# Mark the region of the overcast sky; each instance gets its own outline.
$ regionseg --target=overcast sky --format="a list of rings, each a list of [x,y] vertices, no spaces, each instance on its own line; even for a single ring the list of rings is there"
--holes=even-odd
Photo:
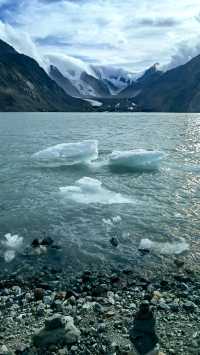
[[[20,51],[36,58],[41,63],[45,54],[64,54],[78,58],[93,64],[102,64],[119,66],[135,72],[143,70],[157,61],[163,65],[170,63],[170,67],[183,63],[192,57],[200,53],[200,0],[84,0],[0,0],[0,37],[16,47]]]

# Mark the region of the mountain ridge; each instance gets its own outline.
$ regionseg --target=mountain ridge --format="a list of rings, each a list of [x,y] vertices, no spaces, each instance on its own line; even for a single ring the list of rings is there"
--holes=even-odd
[[[0,110],[3,111],[76,111],[77,109],[84,110],[90,110],[90,105],[81,100],[75,99],[67,95],[62,88],[59,87],[47,74],[34,59],[23,54],[18,53],[15,49],[4,41],[0,40]]]

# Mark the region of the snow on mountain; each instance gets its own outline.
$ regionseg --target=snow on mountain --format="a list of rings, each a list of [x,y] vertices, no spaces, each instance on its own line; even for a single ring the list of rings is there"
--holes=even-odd
[[[120,68],[109,66],[105,66],[91,65],[79,59],[63,54],[50,54],[46,57],[48,58],[50,70],[49,71],[51,77],[70,95],[85,98],[105,98],[117,94],[128,86],[142,74],[135,74]]]
[[[81,97],[96,96],[96,94],[94,88],[89,84],[82,79],[83,72],[84,73],[86,73],[91,76],[95,78],[96,78],[96,74],[88,64],[80,60],[70,56],[63,54],[52,54],[47,56],[50,64],[57,68],[64,77],[67,78],[79,93]]]
[[[135,74],[125,70],[121,68],[118,68],[110,66],[92,66],[92,67],[99,79],[106,81],[113,95],[117,93],[128,86],[140,76],[142,74]]]

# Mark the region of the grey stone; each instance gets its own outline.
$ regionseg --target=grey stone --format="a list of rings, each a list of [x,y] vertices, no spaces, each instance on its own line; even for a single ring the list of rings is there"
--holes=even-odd
[[[79,330],[73,323],[69,322],[69,324],[68,322],[65,329],[66,331],[66,344],[73,344],[77,343],[77,340],[78,342],[80,336],[80,332]]]
[[[46,318],[45,325],[45,329],[48,330],[52,330],[60,328],[64,328],[65,326],[65,322],[63,317],[59,314],[54,314],[53,316],[48,318],[47,320]]]
[[[53,304],[53,305],[57,312],[62,312],[64,307],[63,304],[64,303],[60,300],[55,300]]]
[[[45,295],[43,299],[44,304],[49,305],[51,305],[53,302],[53,300],[51,296]]]
[[[2,345],[0,348],[0,354],[4,354],[2,355],[6,354],[5,355],[9,354],[8,347],[7,349],[6,345]]]
[[[197,307],[193,302],[189,301],[187,303],[186,301],[183,305],[183,307],[186,311],[191,312],[195,311],[195,310]]]
[[[40,303],[37,308],[36,311],[38,316],[44,316],[45,314],[45,307],[43,303]]]
[[[66,333],[65,328],[57,328],[59,329],[49,330],[43,329],[36,332],[34,336],[33,337],[33,344],[38,348],[47,348],[52,345],[65,345],[66,343]]]
[[[58,345],[62,346],[67,345],[72,345],[77,343],[79,339],[80,335],[80,331],[79,330],[73,323],[73,318],[69,316],[63,317],[61,315],[57,314],[47,320],[46,319],[45,328],[37,331],[33,337],[33,344],[37,347],[45,348],[49,348],[52,345]],[[65,324],[65,320],[66,322],[66,327]]]

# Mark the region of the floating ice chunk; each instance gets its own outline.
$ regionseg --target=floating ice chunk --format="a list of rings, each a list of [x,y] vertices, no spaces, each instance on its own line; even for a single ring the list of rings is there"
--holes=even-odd
[[[8,263],[12,261],[15,257],[16,253],[14,250],[9,250],[5,252],[4,255],[4,260]]]
[[[168,242],[159,242],[153,241],[147,238],[146,239],[142,239],[141,241],[138,249],[141,251],[152,251],[158,253],[158,254],[171,255],[175,254],[175,255],[183,253],[185,251],[189,250],[189,244],[182,238],[179,239],[179,241],[173,242],[172,243]]]
[[[122,218],[119,216],[114,216],[112,220],[113,220],[114,223],[118,223],[122,221]]]
[[[88,204],[92,203],[109,204],[120,204],[133,203],[135,202],[131,199],[122,195],[122,194],[111,191],[103,187],[101,181],[88,177],[84,177],[79,180],[72,186],[60,187],[60,191],[66,199],[74,201],[78,203]]]
[[[114,226],[112,225],[117,224],[121,222],[122,220],[120,216],[114,216],[114,217],[110,219],[108,218],[109,219],[103,218],[102,220],[105,225]]]
[[[98,158],[98,140],[86,140],[86,141],[75,143],[65,143],[56,145],[40,151],[36,153],[32,156],[34,160],[42,163],[53,164],[57,166],[66,165],[70,165],[82,163],[87,163],[94,160]]]
[[[139,149],[134,149],[136,150],[124,151],[113,151],[109,158],[109,162],[111,166],[119,168],[125,168],[131,170],[151,170],[158,169],[161,161],[165,156],[165,153],[158,151]]]
[[[16,250],[20,249],[23,243],[23,237],[21,237],[17,235],[11,235],[10,233],[6,233],[8,234],[5,234],[4,238],[6,238],[2,241],[2,245],[4,245],[7,249],[11,249]]]
[[[10,262],[15,258],[16,252],[17,251],[22,247],[23,241],[23,237],[21,237],[17,235],[11,235],[10,233],[6,233],[4,237],[4,240],[1,241],[1,243],[4,249],[5,249],[4,254],[4,259],[6,262]]]

